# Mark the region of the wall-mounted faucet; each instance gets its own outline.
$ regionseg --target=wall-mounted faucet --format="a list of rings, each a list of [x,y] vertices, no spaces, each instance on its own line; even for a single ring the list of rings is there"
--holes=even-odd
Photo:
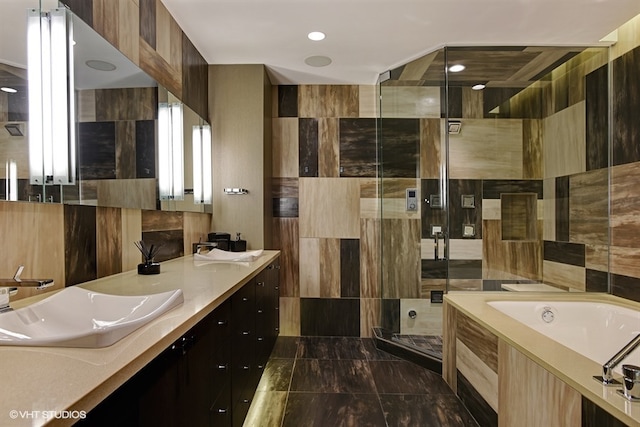
[[[0,313],[11,309],[9,305],[9,296],[17,291],[17,288],[22,287],[29,287],[41,290],[50,287],[54,285],[54,279],[23,279],[20,277],[24,269],[24,265],[20,265],[13,278],[9,279],[4,279],[0,278]]]

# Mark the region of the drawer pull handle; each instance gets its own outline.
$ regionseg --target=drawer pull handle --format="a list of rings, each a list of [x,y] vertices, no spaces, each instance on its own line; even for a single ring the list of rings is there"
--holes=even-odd
[[[224,408],[219,408],[218,410],[217,408],[217,413],[220,414],[226,414],[228,411],[228,409]]]

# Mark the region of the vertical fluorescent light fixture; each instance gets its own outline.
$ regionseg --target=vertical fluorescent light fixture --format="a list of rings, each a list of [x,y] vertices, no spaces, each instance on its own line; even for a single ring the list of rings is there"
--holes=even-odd
[[[211,156],[212,150],[211,133],[211,129],[209,125],[197,125],[193,127],[192,145],[193,143],[193,170],[194,204],[212,204],[212,160]]]
[[[6,162],[6,189],[5,187],[6,200],[11,201],[17,201],[17,165],[15,161],[11,159]]]
[[[74,93],[73,52],[73,31],[71,21],[66,8],[58,8],[47,13],[36,9],[30,9],[27,17],[29,100],[29,147],[30,183],[38,185],[71,185],[75,183],[75,116]]]
[[[181,103],[159,103],[158,124],[159,130],[158,139],[159,183],[159,191],[161,200],[184,200],[183,139],[183,108]]]

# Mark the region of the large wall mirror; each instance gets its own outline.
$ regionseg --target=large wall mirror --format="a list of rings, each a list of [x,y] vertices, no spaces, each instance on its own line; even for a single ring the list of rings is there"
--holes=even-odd
[[[0,87],[4,88],[0,94],[0,199],[5,200],[33,201],[115,207],[203,212],[210,210],[210,205],[193,202],[193,162],[191,149],[192,127],[207,123],[188,107],[182,103],[184,196],[161,200],[158,188],[158,179],[162,172],[158,162],[158,115],[160,103],[169,104],[181,103],[178,99],[140,69],[78,17],[72,14],[74,37],[75,112],[77,174],[75,185],[32,185],[29,178],[29,121],[26,19],[28,8],[50,10],[59,6],[57,1],[41,0],[5,0],[3,4],[3,24],[0,30]]]

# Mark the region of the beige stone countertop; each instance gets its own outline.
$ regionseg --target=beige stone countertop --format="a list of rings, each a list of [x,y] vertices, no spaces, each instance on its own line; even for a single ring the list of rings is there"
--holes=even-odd
[[[72,425],[79,415],[71,411],[89,411],[235,292],[279,256],[280,251],[264,251],[261,257],[252,262],[217,262],[195,261],[191,255],[161,263],[161,273],[157,275],[140,275],[134,270],[95,280],[78,286],[99,292],[121,295],[141,295],[183,289],[184,303],[145,325],[111,346],[97,349],[12,346],[0,346],[0,426]],[[52,293],[11,303],[15,309],[46,297]]]
[[[505,341],[576,390],[590,400],[629,425],[640,426],[640,403],[628,401],[616,393],[616,387],[606,387],[593,380],[593,375],[602,375],[602,366],[572,350],[541,334],[488,305],[489,301],[509,300],[602,302],[623,306],[640,311],[640,303],[602,293],[584,293],[532,292],[521,293],[511,292],[461,292],[450,292],[445,297],[446,302],[476,321],[501,339]],[[620,349],[611,349],[611,356]]]

